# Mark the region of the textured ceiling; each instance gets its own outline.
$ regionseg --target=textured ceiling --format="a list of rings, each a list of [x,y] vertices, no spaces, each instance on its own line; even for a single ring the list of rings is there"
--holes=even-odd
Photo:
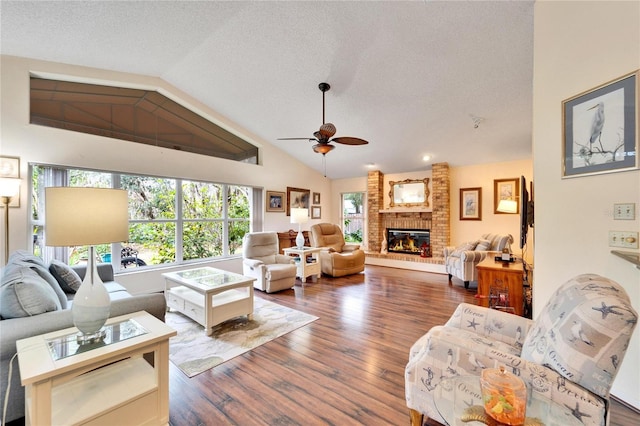
[[[81,2],[1,1],[0,52],[6,54],[160,77],[270,143],[319,171],[323,171],[322,156],[313,152],[309,141],[277,141],[285,137],[311,137],[322,123],[322,95],[317,84],[326,80],[332,87],[326,95],[326,120],[335,124],[338,136],[351,136],[369,140],[368,146],[338,146],[325,157],[328,178],[342,178],[366,175],[368,162],[386,174],[424,170],[437,161],[456,166],[531,158],[533,42],[533,1],[315,2],[223,2],[205,1]],[[427,164],[421,160],[426,153],[433,157]],[[478,128],[474,128],[474,117],[481,117]]]

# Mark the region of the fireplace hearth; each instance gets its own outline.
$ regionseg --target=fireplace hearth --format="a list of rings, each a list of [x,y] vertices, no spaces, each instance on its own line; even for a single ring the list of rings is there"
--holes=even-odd
[[[418,255],[425,257],[431,257],[430,230],[428,229],[408,229],[388,228],[386,233],[387,237],[387,252],[400,253]]]

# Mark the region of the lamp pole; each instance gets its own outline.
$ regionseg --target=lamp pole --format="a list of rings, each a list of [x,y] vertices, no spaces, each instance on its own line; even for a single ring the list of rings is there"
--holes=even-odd
[[[9,252],[9,205],[11,201],[11,197],[7,196],[2,196],[2,202],[4,209],[4,227],[5,231],[4,246],[4,265],[6,266],[8,262]]]

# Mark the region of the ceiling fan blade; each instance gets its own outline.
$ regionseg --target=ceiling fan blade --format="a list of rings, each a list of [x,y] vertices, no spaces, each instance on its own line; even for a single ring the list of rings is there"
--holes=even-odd
[[[303,138],[279,138],[276,140],[302,140],[315,141],[315,139],[307,137]]]
[[[335,135],[336,131],[336,127],[331,123],[324,123],[320,128],[318,132],[323,136],[328,139]]]
[[[349,145],[363,145],[368,144],[368,141],[359,138],[351,137],[339,137],[331,140],[330,142],[334,142]]]

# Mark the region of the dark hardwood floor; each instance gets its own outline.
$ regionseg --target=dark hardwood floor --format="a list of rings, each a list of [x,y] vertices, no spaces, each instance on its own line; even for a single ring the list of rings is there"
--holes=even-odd
[[[365,273],[336,279],[324,277],[316,283],[297,284],[294,289],[272,294],[256,291],[256,296],[318,316],[318,320],[190,379],[170,362],[170,422],[171,426],[226,425],[404,425],[409,424],[409,416],[404,397],[404,371],[410,346],[431,327],[445,322],[460,302],[474,303],[475,289],[464,290],[462,284],[450,286],[446,275],[442,275],[382,267],[368,266]],[[614,401],[611,426],[640,425],[640,415]]]

